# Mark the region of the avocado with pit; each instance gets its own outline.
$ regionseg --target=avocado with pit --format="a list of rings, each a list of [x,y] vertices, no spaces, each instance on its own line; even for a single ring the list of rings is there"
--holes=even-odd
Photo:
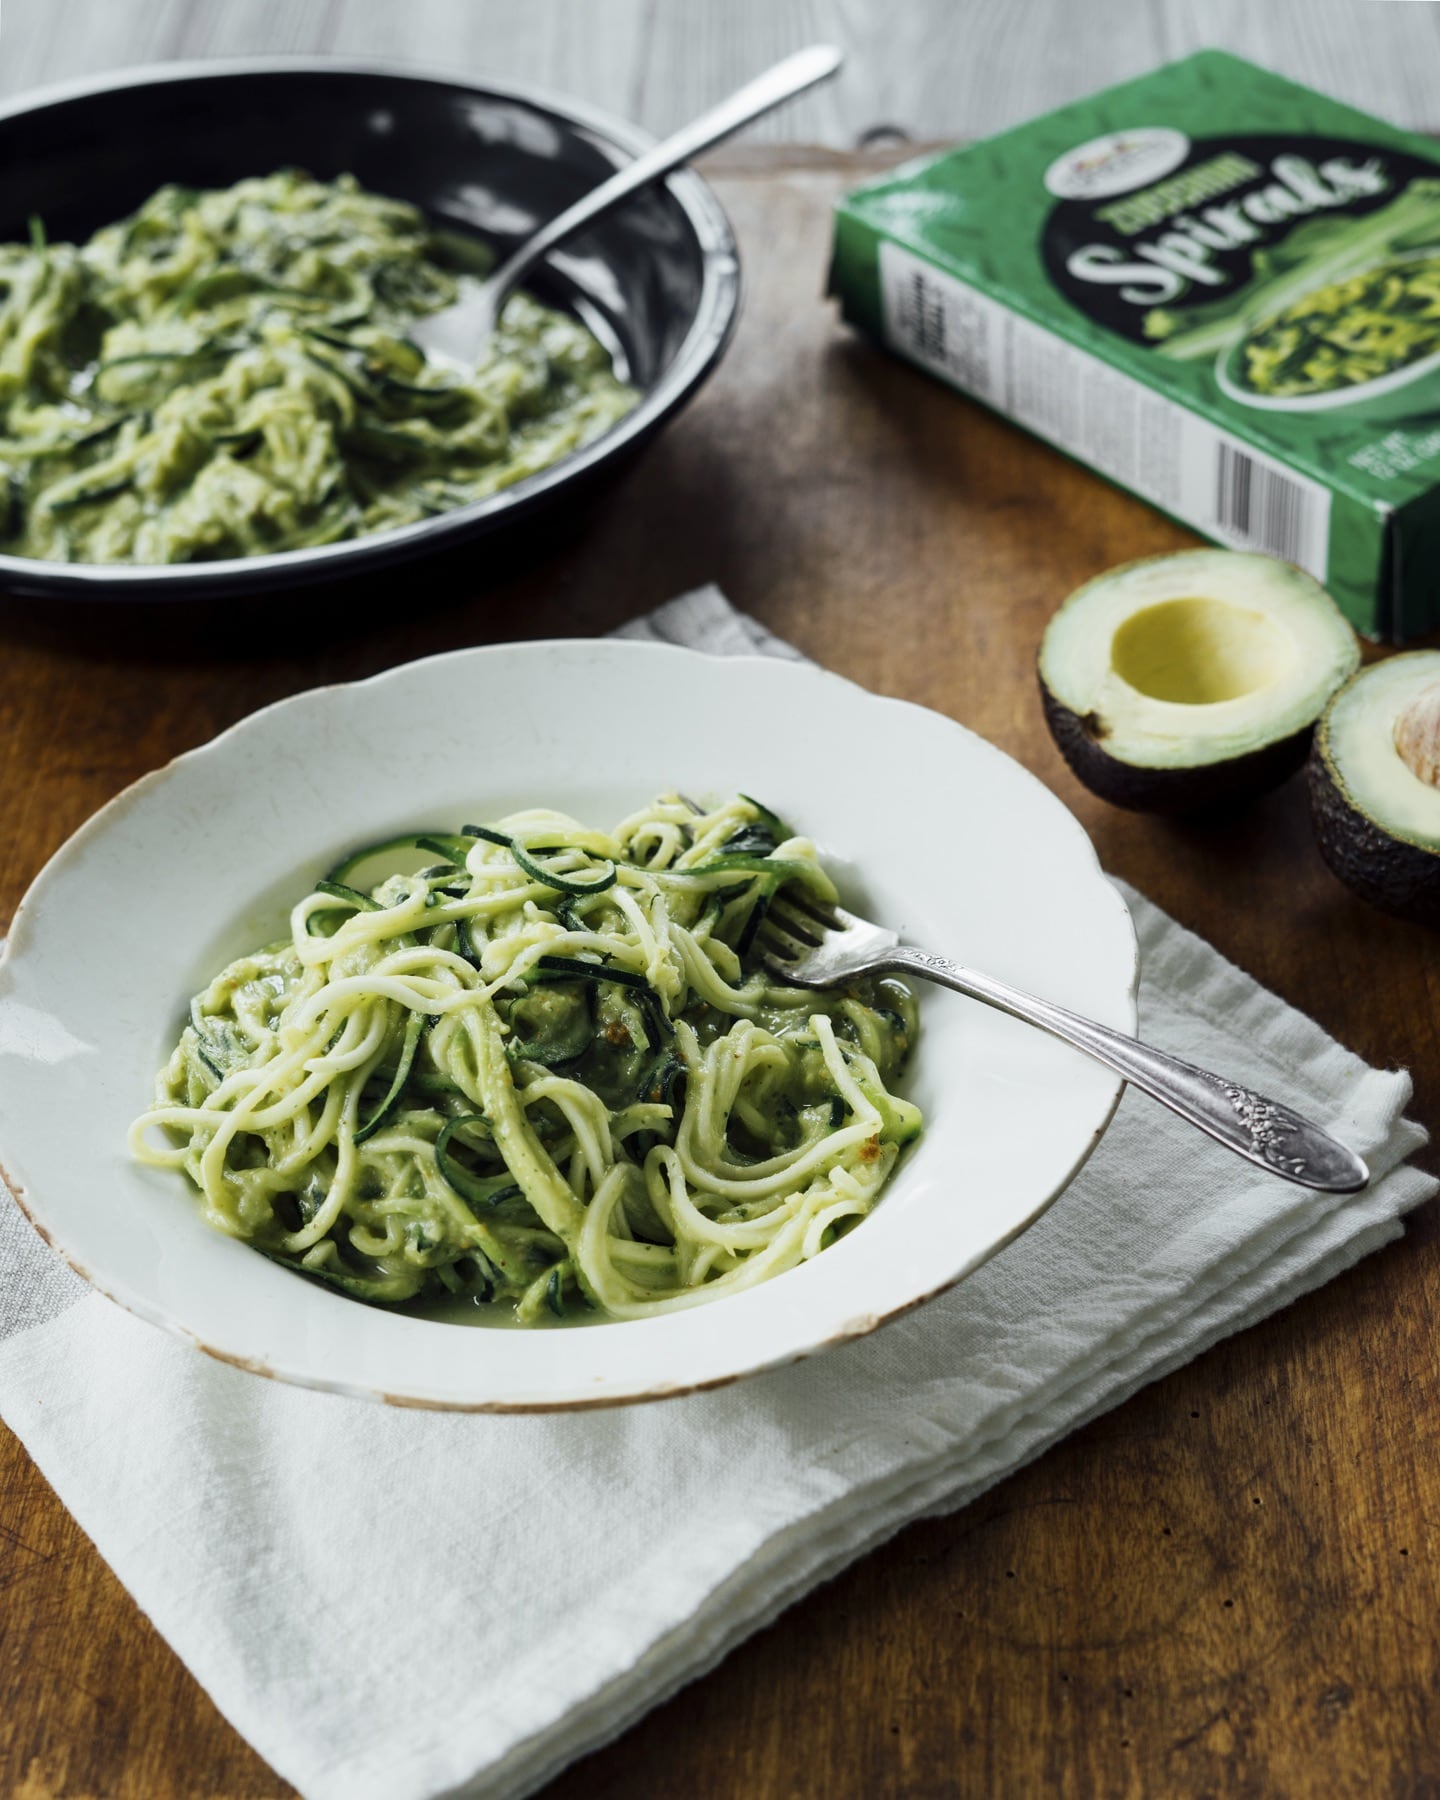
[[[1390,912],[1440,930],[1440,649],[1401,654],[1363,670],[1335,696],[1317,728],[1309,768],[1313,823],[1322,855],[1333,872],[1365,900]]]
[[[1037,668],[1047,724],[1075,775],[1098,795],[1124,808],[1178,813],[1203,811],[1276,785],[1304,763],[1315,720],[1360,662],[1356,636],[1324,588],[1304,571],[1262,555],[1209,548],[1146,559],[1108,571],[1071,594],[1052,618],[1041,642]]]

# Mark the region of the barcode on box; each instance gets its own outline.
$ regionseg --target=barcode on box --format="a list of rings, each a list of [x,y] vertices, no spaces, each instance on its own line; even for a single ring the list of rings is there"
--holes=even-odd
[[[901,353],[1200,531],[1231,547],[1272,553],[1326,580],[1331,497],[1324,485],[1285,466],[1165,395],[888,240],[878,246],[885,338]]]
[[[1292,563],[1324,571],[1328,519],[1316,515],[1328,513],[1328,495],[1287,470],[1225,440],[1217,444],[1216,471],[1215,524],[1218,531],[1246,547],[1262,550]],[[1317,525],[1322,533],[1317,546]]]

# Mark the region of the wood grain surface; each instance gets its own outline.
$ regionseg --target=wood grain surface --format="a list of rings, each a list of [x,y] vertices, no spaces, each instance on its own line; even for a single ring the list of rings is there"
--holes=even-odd
[[[0,96],[73,77],[165,59],[320,53],[432,67],[470,78],[541,84],[630,117],[657,133],[669,131],[775,59],[812,40],[837,42],[849,55],[840,79],[750,128],[751,141],[820,143],[846,149],[886,127],[929,141],[987,134],[1206,46],[1224,47],[1397,123],[1426,131],[1440,127],[1440,6],[1429,0],[973,0],[403,0],[3,0],[0,10]]]
[[[696,1800],[1065,1795],[1415,1796],[1440,1793],[1440,1413],[1436,1406],[1437,1215],[1427,1207],[1399,1244],[1130,1400],[958,1515],[906,1530],[548,1790],[549,1800],[623,1800],[681,1793]],[[1417,1117],[1440,1118],[1440,961],[1435,938],[1367,910],[1333,882],[1318,859],[1298,782],[1225,825],[1175,825],[1113,811],[1078,788],[1047,739],[1034,690],[1033,659],[1043,623],[1068,590],[1111,563],[1192,542],[1178,527],[841,330],[820,297],[830,201],[858,162],[777,154],[722,163],[717,181],[748,257],[748,308],[733,352],[707,391],[571,541],[540,547],[528,566],[398,574],[378,597],[337,592],[298,609],[311,641],[276,653],[241,613],[216,632],[183,614],[116,625],[17,603],[0,607],[0,921],[60,841],[124,784],[273,698],[435,650],[507,637],[595,633],[706,579],[831,669],[960,718],[1019,758],[1077,810],[1105,863],[1373,1062],[1414,1070]],[[275,1797],[290,1792],[231,1731],[101,1562],[14,1440],[0,1431],[0,1793],[41,1800]]]

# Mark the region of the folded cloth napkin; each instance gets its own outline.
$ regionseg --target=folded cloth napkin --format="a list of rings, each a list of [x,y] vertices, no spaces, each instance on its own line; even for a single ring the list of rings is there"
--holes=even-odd
[[[681,1400],[589,1414],[494,1417],[396,1411],[267,1382],[209,1360],[92,1293],[50,1256],[5,1194],[0,1205],[0,1411],[104,1557],[234,1726],[306,1796],[353,1800],[527,1793],[706,1669],[792,1601],[918,1516],[957,1508],[1077,1426],[1221,1338],[1279,1308],[1401,1232],[1400,1217],[1437,1186],[1403,1161],[1425,1137],[1402,1117],[1410,1079],[1370,1068],[1128,889],[1141,947],[1140,1018],[1154,1042],[1286,1098],[1344,1134],[1368,1159],[1376,1179],[1355,1199],[1313,1195],[1257,1172],[1133,1093],[1080,1177],[1034,1227],[952,1292],[871,1336],[784,1370]],[[794,654],[708,589],[672,603],[625,633],[726,653]]]

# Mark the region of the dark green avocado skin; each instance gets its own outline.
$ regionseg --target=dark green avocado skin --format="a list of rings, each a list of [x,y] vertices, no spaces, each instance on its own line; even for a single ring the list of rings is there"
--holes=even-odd
[[[1336,877],[1363,899],[1382,910],[1440,931],[1440,853],[1393,838],[1351,803],[1340,784],[1321,738],[1317,736],[1308,770],[1313,825],[1323,859]]]
[[[1291,736],[1226,761],[1183,769],[1157,769],[1132,765],[1110,755],[1082,718],[1055,698],[1041,678],[1039,683],[1046,721],[1055,742],[1078,779],[1100,797],[1122,808],[1175,815],[1197,814],[1239,804],[1283,782],[1304,763],[1313,733],[1310,725]]]

